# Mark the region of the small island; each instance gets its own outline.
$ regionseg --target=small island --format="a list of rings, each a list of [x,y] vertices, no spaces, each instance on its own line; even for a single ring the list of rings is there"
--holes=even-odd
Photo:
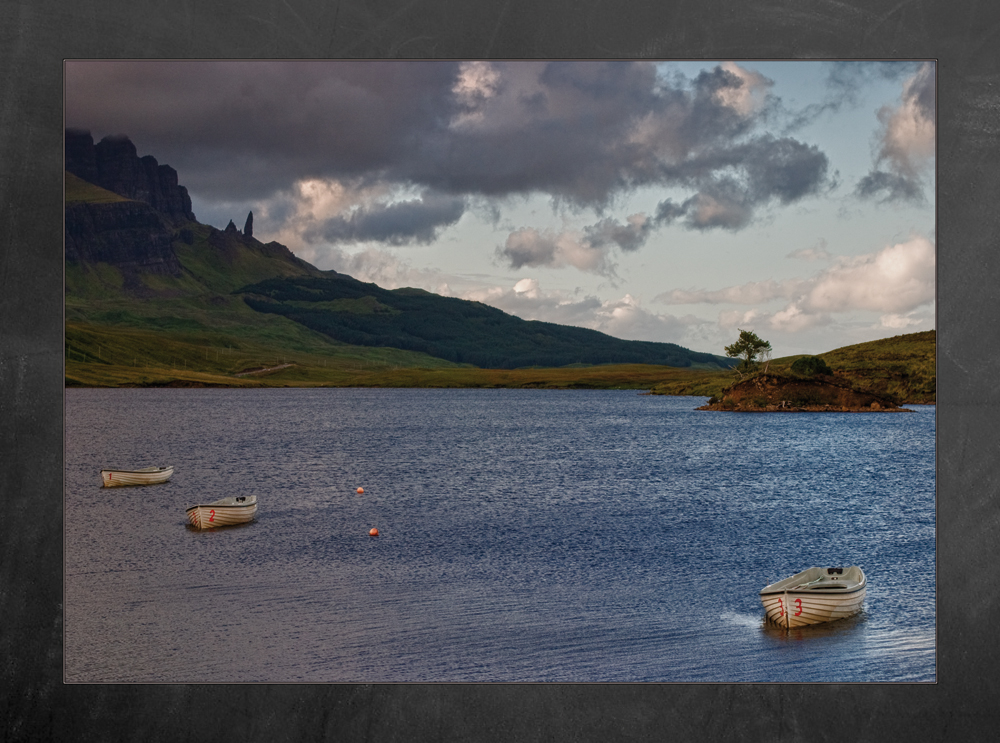
[[[712,395],[707,404],[696,409],[701,410],[736,412],[912,412],[903,407],[889,394],[860,389],[848,378],[837,376],[822,357],[814,356],[800,356],[786,369],[769,372],[770,343],[761,339],[754,332],[741,330],[738,341],[725,349],[728,356],[741,358],[741,363],[733,369],[740,378],[716,395]]]
[[[723,391],[720,396],[712,396],[707,404],[696,409],[703,410],[738,412],[912,412],[885,397],[854,389],[829,375],[818,375],[810,377],[768,373],[762,373],[737,382]]]

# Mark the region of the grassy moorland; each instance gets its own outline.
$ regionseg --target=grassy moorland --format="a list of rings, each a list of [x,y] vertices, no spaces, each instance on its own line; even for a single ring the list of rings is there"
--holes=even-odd
[[[936,331],[924,331],[843,347],[819,355],[833,371],[834,377],[848,384],[854,389],[887,397],[900,403],[933,404],[936,400]],[[662,383],[650,389],[652,394],[721,396],[722,390],[740,380],[734,371],[705,372],[697,376],[698,384],[693,386],[686,379]],[[791,377],[797,376],[791,369],[792,365],[801,355],[773,359],[768,366],[769,373]]]
[[[66,385],[90,387],[385,387],[446,388],[628,389],[647,390],[652,394],[712,397],[737,380],[733,372],[636,364],[620,364],[550,368],[484,369],[451,363],[427,355],[390,348],[365,348],[336,343],[281,318],[269,315],[270,328],[259,328],[257,333],[223,332],[194,326],[185,328],[113,327],[66,323]],[[821,355],[837,376],[855,388],[892,397],[902,403],[935,403],[935,332],[929,331],[840,348]],[[770,372],[791,375],[790,366],[800,355],[772,360]]]
[[[67,261],[65,276],[65,383],[67,387],[176,386],[275,387],[384,387],[606,389],[648,390],[655,395],[717,396],[737,379],[734,372],[717,368],[721,357],[696,353],[675,346],[622,341],[587,330],[523,321],[482,305],[410,289],[386,290],[310,266],[276,243],[264,243],[190,221],[174,231],[173,247],[182,270],[125,275],[120,265]],[[857,389],[889,396],[902,402],[935,402],[935,333],[930,331],[848,346],[821,355],[837,376]],[[66,203],[109,204],[127,199],[66,173]],[[796,355],[770,361],[771,372],[788,373]]]
[[[300,336],[298,344],[269,342],[260,335],[245,337],[189,328],[186,332],[66,323],[66,387],[396,387],[463,388],[631,389],[646,390],[662,383],[696,379],[699,371],[651,365],[609,365],[536,369],[483,369],[455,364],[427,355],[387,348],[364,348],[334,343],[322,337]],[[301,332],[301,328],[291,325],[273,332]]]
[[[111,203],[130,200],[125,197],[102,188],[86,181],[71,173],[65,172],[65,199],[67,204],[80,202],[95,203]]]

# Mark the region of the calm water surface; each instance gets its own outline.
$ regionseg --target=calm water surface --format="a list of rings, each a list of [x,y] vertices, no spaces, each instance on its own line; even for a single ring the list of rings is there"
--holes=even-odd
[[[919,406],[904,414],[732,414],[695,411],[704,399],[639,395],[633,391],[437,390],[70,390],[66,391],[65,557],[65,678],[67,682],[780,681],[935,681],[935,408]],[[765,623],[758,589],[805,567],[859,564],[870,578],[864,612],[847,620],[788,632]],[[239,493],[259,496],[258,518],[249,525],[199,532],[186,525],[185,507]],[[173,463],[177,472],[168,484],[135,488],[100,488],[101,467],[128,468]]]

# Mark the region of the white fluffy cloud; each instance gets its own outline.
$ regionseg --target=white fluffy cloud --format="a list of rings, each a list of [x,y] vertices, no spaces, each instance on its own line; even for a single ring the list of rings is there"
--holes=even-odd
[[[871,172],[858,183],[855,193],[862,198],[877,197],[884,201],[898,200],[923,201],[924,176],[931,171],[934,160],[936,140],[936,69],[934,63],[926,62],[904,85],[900,103],[896,106],[883,106],[877,114],[881,127],[876,144],[875,163]]]
[[[933,302],[935,297],[935,249],[929,239],[920,236],[889,246],[874,254],[839,258],[834,265],[807,279],[766,280],[715,290],[674,290],[663,293],[653,300],[672,305],[709,304],[757,305],[748,310],[725,310],[720,315],[720,325],[731,327],[753,323],[780,331],[798,332],[830,322],[834,316],[861,311],[881,313],[883,327],[909,327],[923,322],[912,314]],[[784,299],[786,305],[777,311],[768,311],[761,306]]]
[[[933,66],[927,62],[916,75],[905,83],[902,102],[898,107],[883,107],[877,116],[884,127],[881,143],[880,156],[889,162],[894,171],[912,178],[927,166],[935,152],[934,86]]]

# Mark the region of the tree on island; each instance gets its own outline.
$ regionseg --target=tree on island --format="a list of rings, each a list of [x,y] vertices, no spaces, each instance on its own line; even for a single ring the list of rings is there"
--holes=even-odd
[[[744,373],[750,373],[756,370],[759,366],[758,360],[770,360],[771,344],[757,336],[754,332],[740,329],[740,336],[736,343],[725,347],[727,357],[742,358],[736,369],[741,378]]]

